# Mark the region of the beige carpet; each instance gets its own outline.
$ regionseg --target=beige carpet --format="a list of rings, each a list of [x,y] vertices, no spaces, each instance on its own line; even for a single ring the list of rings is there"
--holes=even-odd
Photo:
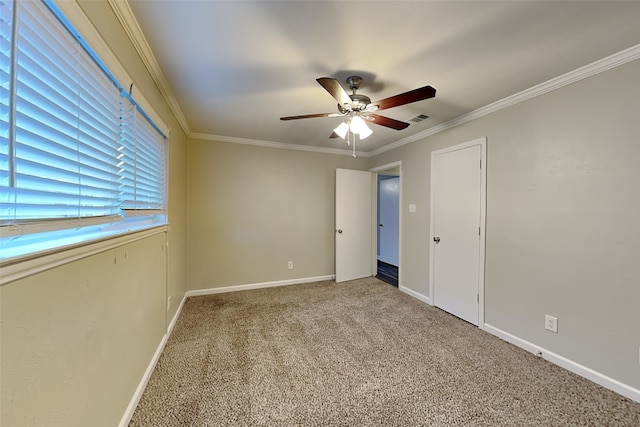
[[[640,405],[526,352],[442,311],[418,301],[374,278],[338,284],[332,281],[189,298],[137,408],[130,426],[565,426],[640,426]]]

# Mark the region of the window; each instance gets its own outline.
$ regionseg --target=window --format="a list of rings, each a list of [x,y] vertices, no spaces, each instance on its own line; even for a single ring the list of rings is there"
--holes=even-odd
[[[0,261],[80,243],[166,223],[166,137],[87,44],[51,0],[25,2],[0,0],[0,243],[2,250]]]

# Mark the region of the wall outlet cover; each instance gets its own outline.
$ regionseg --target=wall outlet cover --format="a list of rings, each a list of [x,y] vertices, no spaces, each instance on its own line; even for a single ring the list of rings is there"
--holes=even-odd
[[[558,321],[557,317],[552,316],[548,315],[545,315],[545,329],[555,333],[559,332],[558,331]]]

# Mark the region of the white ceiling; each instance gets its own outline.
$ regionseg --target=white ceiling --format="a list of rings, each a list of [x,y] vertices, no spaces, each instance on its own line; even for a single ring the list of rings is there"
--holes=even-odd
[[[630,1],[251,1],[129,0],[130,7],[183,115],[188,133],[226,140],[261,143],[282,143],[310,146],[318,149],[347,148],[342,140],[327,138],[341,118],[319,118],[281,122],[280,116],[336,112],[336,101],[314,80],[319,77],[337,77],[342,84],[348,75],[359,74],[364,80],[359,91],[375,101],[422,86],[431,85],[438,91],[435,98],[387,110],[380,113],[404,122],[421,113],[431,117],[400,132],[372,124],[373,135],[357,145],[362,152],[384,150],[384,146],[400,141],[603,58],[640,44],[640,1]]]

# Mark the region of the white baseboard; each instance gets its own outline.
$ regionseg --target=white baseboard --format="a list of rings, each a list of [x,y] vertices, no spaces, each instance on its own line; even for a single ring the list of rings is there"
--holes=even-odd
[[[431,300],[430,297],[428,297],[410,289],[400,285],[399,288],[400,291],[405,293],[421,301],[430,305],[433,305]]]
[[[249,284],[228,286],[224,287],[195,290],[187,291],[186,297],[198,296],[214,294],[240,291],[265,288],[284,286],[330,280],[332,280],[336,277],[333,275],[325,275],[327,276],[322,276],[303,278],[283,280],[284,281],[277,281]]]
[[[497,328],[485,323],[484,328],[485,331],[521,348],[539,356],[546,360],[598,384],[621,395],[640,403],[640,390],[616,380],[567,358],[552,352],[544,348]]]
[[[185,293],[179,305],[177,310],[167,328],[167,337],[170,336],[173,330],[185,303],[187,298],[187,294]]]
[[[174,316],[169,324],[166,332],[162,338],[143,376],[140,381],[120,422],[118,427],[124,427],[128,426],[150,378],[163,351],[180,314],[187,297],[185,294]]]
[[[147,368],[136,390],[133,395],[131,400],[119,424],[119,427],[127,427],[133,415],[141,397],[160,357],[168,339],[168,334],[165,334],[162,339]]]

